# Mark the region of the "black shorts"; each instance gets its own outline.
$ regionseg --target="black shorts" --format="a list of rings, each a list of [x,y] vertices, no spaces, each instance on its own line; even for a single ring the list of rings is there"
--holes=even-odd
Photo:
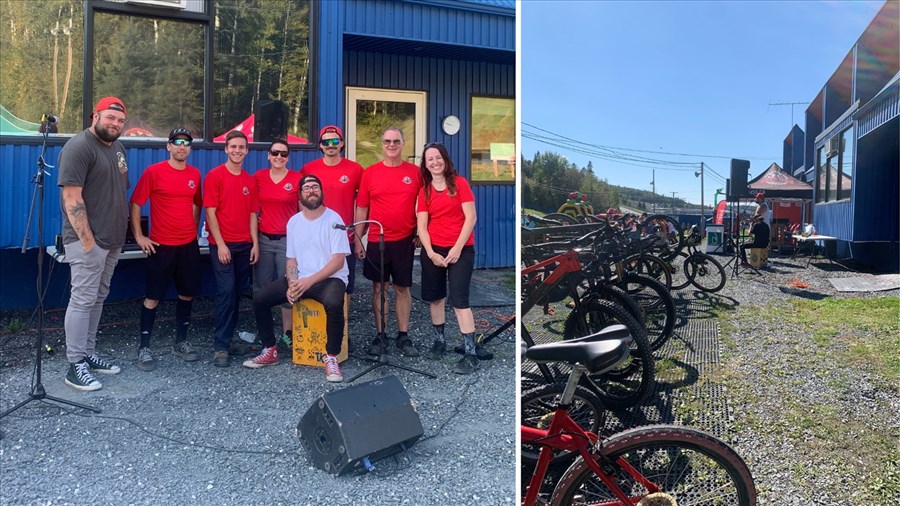
[[[148,256],[146,284],[146,298],[153,300],[164,300],[170,281],[174,279],[177,295],[192,297],[199,295],[201,286],[200,275],[200,254],[197,239],[184,245],[174,246],[160,245],[155,247],[156,253]]]
[[[457,309],[466,309],[470,307],[469,299],[471,279],[474,267],[475,252],[473,246],[466,246],[462,249],[459,260],[446,268],[436,266],[428,257],[424,247],[420,253],[420,260],[422,275],[421,283],[422,289],[422,299],[429,302],[436,301],[447,297],[447,282],[449,277],[450,296],[449,301],[451,306]],[[433,246],[434,252],[443,256],[447,255],[451,248],[437,246]]]
[[[397,241],[385,242],[384,261],[384,281],[402,287],[410,287],[412,283],[412,275],[414,260],[414,251],[413,236]],[[368,242],[363,271],[365,278],[375,282],[381,282],[382,278],[380,271],[380,254],[378,242]]]
[[[348,282],[346,288],[346,293],[351,295],[354,291],[355,285],[355,279],[356,263],[357,259],[355,251],[355,247],[353,243],[350,243],[351,254],[347,255],[346,259],[348,270]]]

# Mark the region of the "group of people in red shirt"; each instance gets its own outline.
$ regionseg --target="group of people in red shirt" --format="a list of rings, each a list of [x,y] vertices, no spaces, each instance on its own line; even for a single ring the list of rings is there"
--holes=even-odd
[[[241,295],[252,279],[257,330],[263,345],[262,353],[242,364],[252,369],[279,363],[271,308],[281,305],[282,337],[290,340],[291,304],[309,296],[325,305],[327,325],[325,368],[327,381],[338,382],[344,380],[336,357],[341,350],[344,321],[344,293],[352,293],[356,261],[364,261],[363,275],[373,283],[372,304],[377,334],[366,351],[373,356],[385,353],[389,344],[382,315],[381,291],[394,286],[397,333],[396,345],[402,355],[413,356],[420,354],[409,333],[412,276],[415,248],[421,245],[422,297],[429,302],[434,332],[429,358],[440,359],[446,351],[444,332],[448,278],[449,295],[464,341],[465,353],[453,370],[464,375],[477,369],[473,318],[468,299],[474,259],[475,198],[466,180],[458,175],[445,147],[437,143],[425,145],[420,167],[402,160],[403,132],[397,127],[387,128],[382,135],[383,160],[364,170],[359,164],[341,156],[345,138],[339,127],[330,125],[320,129],[318,141],[324,156],[304,165],[299,172],[287,168],[291,148],[283,138],[272,142],[268,151],[269,167],[250,175],[242,166],[250,145],[242,132],[232,131],[226,137],[227,162],[211,170],[202,183],[199,170],[186,163],[193,139],[188,129],[173,129],[166,146],[171,158],[146,168],[131,197],[131,223],[138,245],[149,255],[146,296],[141,311],[141,339],[136,367],[147,372],[157,367],[150,346],[157,306],[173,280],[177,289],[175,355],[192,362],[200,358],[186,338],[193,298],[200,292],[198,243],[196,233],[201,207],[205,208],[212,269],[216,282],[213,363],[220,368],[230,366],[229,346],[237,325]],[[150,237],[144,236],[139,225],[140,207],[150,201]],[[368,248],[361,239],[368,229]]]

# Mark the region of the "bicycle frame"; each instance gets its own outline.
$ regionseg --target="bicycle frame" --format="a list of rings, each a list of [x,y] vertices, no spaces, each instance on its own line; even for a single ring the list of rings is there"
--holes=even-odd
[[[559,405],[555,411],[549,427],[545,430],[522,425],[520,429],[522,443],[541,445],[538,461],[529,483],[523,502],[523,506],[531,506],[535,505],[543,482],[552,459],[552,453],[554,449],[578,452],[581,457],[603,483],[618,499],[621,505],[632,506],[637,503],[627,496],[615,482],[615,478],[601,467],[595,459],[591,449],[599,444],[599,438],[596,434],[583,430],[567,413],[580,377],[587,371],[583,365],[575,365],[569,377]],[[660,491],[656,485],[643,477],[640,472],[620,457],[615,463],[638,481],[651,493]]]

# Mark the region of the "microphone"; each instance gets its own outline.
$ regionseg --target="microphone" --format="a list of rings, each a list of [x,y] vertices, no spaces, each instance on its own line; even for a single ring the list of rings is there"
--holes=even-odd
[[[333,225],[333,229],[342,230],[346,230],[350,227],[349,226],[338,223],[334,223]]]
[[[58,123],[59,119],[58,117],[51,114],[44,114],[44,120],[49,124],[54,124]]]

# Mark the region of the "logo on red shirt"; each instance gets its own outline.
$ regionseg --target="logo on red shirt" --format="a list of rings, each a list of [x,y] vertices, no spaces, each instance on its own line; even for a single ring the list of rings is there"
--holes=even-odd
[[[293,185],[290,183],[286,183],[283,188],[284,188],[284,190],[289,192],[293,190]]]
[[[342,175],[339,180],[341,183],[345,184],[349,182],[350,181],[348,176],[346,175]]]
[[[409,176],[405,176],[402,181],[403,183],[408,184],[406,185],[412,184],[412,180]]]
[[[195,188],[195,184],[194,180],[189,180],[188,183],[189,188],[193,189]]]
[[[246,186],[242,188],[242,192],[245,196],[249,195],[249,190]]]

